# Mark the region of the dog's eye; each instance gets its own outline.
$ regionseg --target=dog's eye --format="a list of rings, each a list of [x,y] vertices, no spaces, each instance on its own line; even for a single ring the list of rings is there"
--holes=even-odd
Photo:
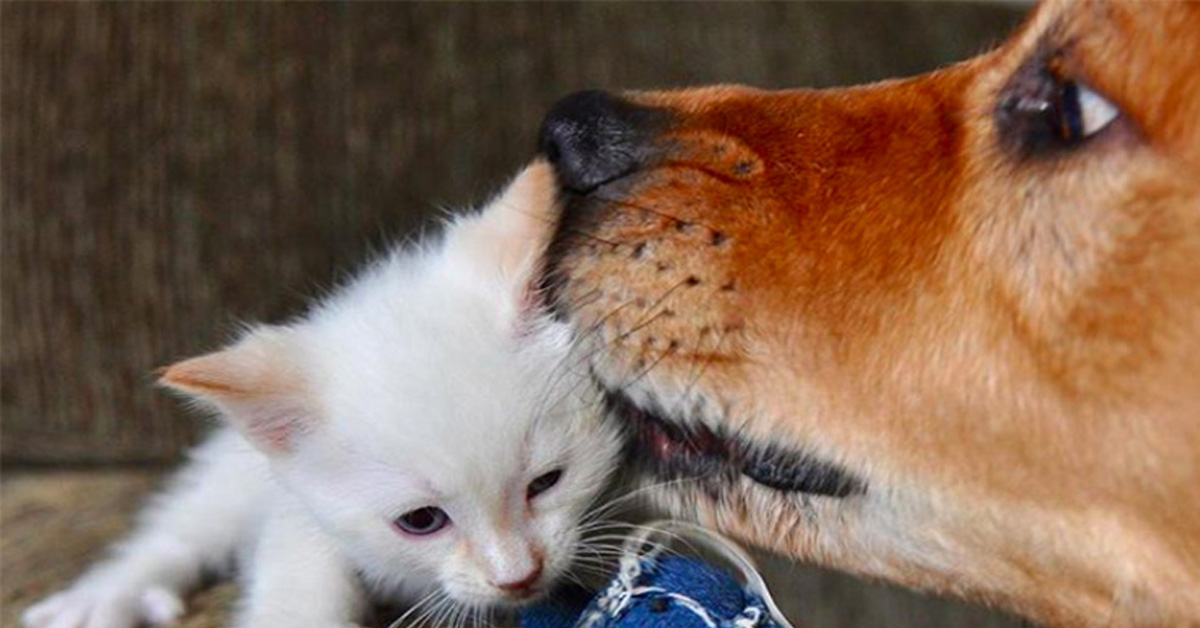
[[[1120,118],[1120,110],[1109,100],[1085,84],[1059,75],[1049,62],[1041,62],[1023,67],[1003,90],[996,116],[1001,142],[1025,155],[1029,155],[1074,148],[1107,128]]]
[[[1079,137],[1086,138],[1096,134],[1106,128],[1119,117],[1119,110],[1109,101],[1084,85],[1077,83],[1072,83],[1072,93],[1070,98],[1073,102],[1072,110],[1077,112],[1077,124]]]

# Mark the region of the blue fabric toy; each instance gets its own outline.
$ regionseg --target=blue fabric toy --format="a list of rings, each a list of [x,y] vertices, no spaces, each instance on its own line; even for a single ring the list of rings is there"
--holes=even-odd
[[[660,522],[648,526],[643,534],[627,544],[616,573],[606,588],[589,600],[589,593],[581,589],[567,589],[549,600],[525,610],[521,616],[521,628],[791,628],[775,606],[749,558],[732,542],[699,527],[679,522]],[[727,563],[730,569],[717,566],[715,562]]]

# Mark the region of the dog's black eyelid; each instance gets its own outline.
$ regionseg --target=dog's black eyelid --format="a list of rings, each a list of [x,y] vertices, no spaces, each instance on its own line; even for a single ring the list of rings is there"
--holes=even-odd
[[[1001,91],[995,114],[998,142],[1021,158],[1028,158],[1056,153],[1076,147],[1086,138],[1078,83],[1061,76],[1049,67],[1049,58],[1031,59],[1015,73]]]

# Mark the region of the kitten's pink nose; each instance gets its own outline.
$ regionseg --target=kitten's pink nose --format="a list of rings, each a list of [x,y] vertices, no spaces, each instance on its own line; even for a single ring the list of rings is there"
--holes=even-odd
[[[544,566],[542,558],[536,558],[532,569],[526,574],[518,579],[505,582],[499,582],[493,583],[497,588],[519,597],[526,597],[533,593],[534,586],[542,576]]]

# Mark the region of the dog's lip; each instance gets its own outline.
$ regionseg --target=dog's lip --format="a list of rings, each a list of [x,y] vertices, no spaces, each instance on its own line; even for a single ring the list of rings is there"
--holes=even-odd
[[[665,416],[661,410],[647,408],[634,402],[625,392],[607,387],[601,383],[606,410],[629,431],[629,460],[636,469],[667,479],[688,479],[711,481],[727,486],[744,477],[764,487],[782,492],[844,498],[865,492],[867,483],[836,464],[823,460],[805,452],[789,450],[755,441],[742,435],[730,434],[695,421],[687,421]]]
[[[729,443],[704,426],[684,427],[678,422],[666,419],[660,413],[639,407],[623,392],[605,388],[605,406],[609,415],[615,417],[628,431],[632,457],[643,467],[657,475],[673,477],[714,477],[728,475],[730,469],[728,462],[730,458]]]

